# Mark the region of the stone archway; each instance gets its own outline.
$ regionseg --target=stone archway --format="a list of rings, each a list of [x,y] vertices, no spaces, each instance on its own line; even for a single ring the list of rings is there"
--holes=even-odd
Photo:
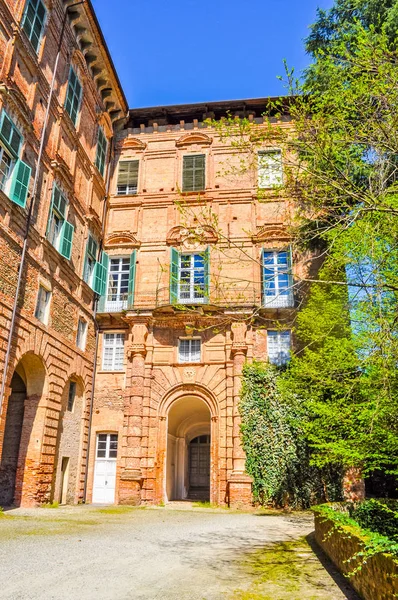
[[[44,413],[40,415],[39,404],[46,393],[46,372],[41,358],[31,353],[27,353],[19,362],[15,369],[11,382],[11,388],[7,403],[5,418],[4,436],[1,450],[0,473],[0,505],[6,506],[11,504],[20,505],[25,494],[27,498],[26,504],[35,504],[34,498],[36,490],[34,478],[35,469],[40,462],[41,448],[44,424]]]
[[[205,501],[210,499],[210,454],[211,416],[209,408],[203,400],[197,397],[186,395],[173,402],[168,411],[167,418],[166,482],[166,500],[200,499]],[[208,443],[203,443],[205,438]]]

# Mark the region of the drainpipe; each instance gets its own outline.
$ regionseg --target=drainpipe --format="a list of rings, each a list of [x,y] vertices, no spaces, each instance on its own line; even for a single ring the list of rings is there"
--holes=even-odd
[[[8,370],[16,319],[20,290],[28,245],[28,240],[33,211],[37,197],[37,190],[41,164],[45,141],[51,104],[53,96],[60,55],[69,9],[82,4],[87,0],[80,0],[80,1],[68,6],[63,19],[62,27],[58,44],[57,53],[54,65],[53,73],[41,137],[36,170],[32,190],[32,199],[29,206],[23,243],[21,256],[18,273],[17,285],[15,293],[11,321],[8,341],[3,370],[3,377],[0,392],[0,414],[1,416],[6,384],[8,376]]]

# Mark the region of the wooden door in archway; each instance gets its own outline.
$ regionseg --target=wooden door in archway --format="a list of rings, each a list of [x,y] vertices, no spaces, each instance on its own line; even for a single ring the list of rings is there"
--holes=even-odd
[[[202,435],[193,439],[189,445],[189,497],[192,498],[208,499],[210,488],[210,435]]]

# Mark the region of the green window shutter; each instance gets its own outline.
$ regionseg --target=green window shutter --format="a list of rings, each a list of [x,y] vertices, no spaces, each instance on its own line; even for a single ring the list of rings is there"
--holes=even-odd
[[[205,155],[188,155],[183,157],[183,171],[182,190],[183,192],[198,191],[203,191],[205,188]]]
[[[210,249],[211,248],[207,247],[204,253],[204,268],[205,290],[205,296],[208,302],[209,298],[210,286]]]
[[[77,116],[79,111],[81,99],[82,91],[82,87],[72,66],[70,69],[67,92],[66,97],[65,104],[65,108],[74,124],[76,126]]]
[[[60,254],[69,260],[71,257],[73,237],[74,233],[74,229],[73,225],[66,221],[64,221],[62,229],[62,233],[60,247]]]
[[[133,306],[134,302],[135,277],[136,265],[136,251],[134,250],[130,256],[129,280],[128,285],[128,307]]]
[[[106,293],[107,275],[109,263],[109,258],[107,254],[103,251],[100,263],[96,262],[94,270],[93,281],[92,289],[101,296]]]
[[[104,175],[105,166],[107,150],[107,141],[102,128],[99,126],[98,133],[98,137],[96,155],[96,159],[95,164],[101,174]]]
[[[31,168],[27,164],[20,160],[18,160],[14,168],[12,178],[10,192],[9,196],[12,201],[25,209],[27,199],[29,182],[31,174]]]
[[[170,300],[171,304],[176,304],[178,300],[178,293],[179,271],[179,253],[175,248],[171,248],[171,256],[170,279]]]
[[[18,157],[20,149],[22,142],[22,136],[8,115],[3,110],[2,115],[0,130],[0,137],[12,154],[14,158]]]

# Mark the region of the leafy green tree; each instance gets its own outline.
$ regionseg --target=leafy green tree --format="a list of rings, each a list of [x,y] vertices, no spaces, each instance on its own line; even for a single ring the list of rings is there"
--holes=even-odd
[[[267,145],[282,147],[285,178],[278,191],[281,197],[293,199],[295,208],[291,231],[299,256],[304,254],[308,264],[299,265],[300,274],[294,284],[296,290],[303,290],[303,306],[294,325],[298,348],[285,375],[281,377],[283,393],[301,404],[308,419],[303,426],[311,446],[313,463],[318,466],[341,464],[361,468],[365,474],[377,469],[387,473],[398,473],[398,95],[398,53],[395,45],[397,2],[353,2],[338,0],[331,11],[320,15],[312,30],[307,46],[314,58],[303,83],[295,79],[293,71],[286,70],[290,98],[270,101],[264,112],[270,120],[260,127],[248,119],[228,118],[218,125],[221,135],[230,140],[235,149],[251,155],[252,164],[245,164],[245,169],[256,167],[257,150]],[[309,260],[305,250],[311,250],[313,261]],[[288,111],[291,127],[285,125]]]

